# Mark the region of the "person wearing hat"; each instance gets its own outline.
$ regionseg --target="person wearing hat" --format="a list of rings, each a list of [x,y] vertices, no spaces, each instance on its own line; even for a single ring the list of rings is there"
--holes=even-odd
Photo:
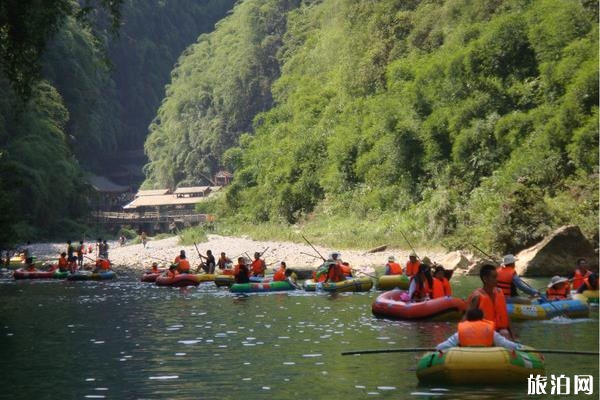
[[[352,270],[348,262],[344,262],[341,258],[341,253],[337,252],[333,252],[329,254],[329,258],[335,262],[345,279],[346,278],[351,278],[352,276]]]
[[[497,280],[497,286],[502,290],[505,297],[515,297],[519,295],[517,289],[522,291],[531,296],[541,296],[540,292],[525,283],[518,275],[515,270],[515,265],[516,259],[513,254],[508,254],[503,257],[503,265],[497,268],[498,275]]]
[[[396,260],[394,256],[393,255],[388,257],[388,261],[385,266],[385,270],[384,275],[401,275],[402,273],[402,268],[400,264],[396,262]]]
[[[405,273],[410,277],[411,277],[418,274],[421,263],[417,258],[418,257],[415,251],[414,250],[410,253],[409,257],[409,261],[406,264]]]
[[[548,285],[548,289],[546,291],[546,298],[549,300],[565,300],[568,296],[570,292],[570,286],[567,278],[562,277],[558,276],[553,276],[550,281]]]
[[[262,253],[256,252],[254,254],[254,259],[251,264],[251,276],[260,277],[264,277],[266,268],[266,264],[264,260],[260,258],[261,254]]]

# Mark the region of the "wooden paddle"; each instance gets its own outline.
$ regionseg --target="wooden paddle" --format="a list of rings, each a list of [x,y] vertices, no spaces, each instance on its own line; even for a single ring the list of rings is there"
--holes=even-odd
[[[434,348],[418,347],[416,348],[406,348],[374,349],[347,351],[341,352],[341,355],[373,354],[382,353],[394,353],[417,352],[433,352],[438,351]],[[535,353],[556,354],[579,355],[588,355],[599,356],[600,352],[576,351],[567,350],[545,349],[521,349],[517,351]]]

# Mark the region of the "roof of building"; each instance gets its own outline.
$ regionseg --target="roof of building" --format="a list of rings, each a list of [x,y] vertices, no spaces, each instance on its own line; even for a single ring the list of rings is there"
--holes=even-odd
[[[171,191],[168,189],[154,189],[152,190],[140,190],[136,193],[135,197],[155,196],[164,195],[168,194]]]
[[[94,189],[99,192],[110,193],[121,193],[129,191],[129,187],[127,186],[119,185],[102,176],[92,175],[88,177],[87,176],[87,180]]]
[[[177,188],[174,192],[174,194],[203,194],[203,195],[211,191],[211,187],[209,186],[199,186],[195,187],[183,187]]]

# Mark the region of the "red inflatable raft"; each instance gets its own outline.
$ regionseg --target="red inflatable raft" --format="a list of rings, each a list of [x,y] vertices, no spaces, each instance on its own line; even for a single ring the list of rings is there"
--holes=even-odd
[[[158,277],[167,270],[165,268],[161,268],[158,273],[150,271],[145,271],[141,278],[142,283],[143,282],[155,282]]]
[[[201,281],[197,275],[189,274],[179,274],[172,278],[170,278],[165,275],[161,275],[157,277],[155,281],[156,285],[161,286],[183,287],[188,286],[198,286]]]
[[[372,313],[376,316],[405,320],[419,320],[423,319],[442,320],[458,320],[466,309],[466,305],[465,301],[459,298],[451,297],[443,297],[416,303],[402,301],[401,296],[406,291],[398,290],[392,290],[380,294],[372,305]]]
[[[40,270],[28,271],[26,269],[20,268],[16,270],[13,275],[14,279],[51,279],[55,278],[55,273],[57,269],[57,266],[53,266],[51,270],[45,271]]]

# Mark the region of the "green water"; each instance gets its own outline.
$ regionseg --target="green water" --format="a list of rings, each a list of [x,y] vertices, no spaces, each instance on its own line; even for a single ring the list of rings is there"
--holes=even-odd
[[[175,289],[139,283],[136,276],[130,275],[111,282],[17,281],[6,278],[0,279],[0,399],[7,399],[315,399],[420,399],[431,398],[454,399],[492,399],[561,398],[555,395],[527,396],[527,385],[499,388],[419,386],[415,372],[417,353],[406,353],[342,356],[341,351],[378,348],[432,347],[455,331],[456,323],[401,322],[373,318],[370,307],[378,292],[336,295],[303,292],[236,296],[207,282],[197,288]],[[598,312],[596,307],[588,319],[513,323],[522,343],[545,349],[598,350]],[[598,357],[550,355],[546,355],[546,375],[584,375],[594,376],[594,394],[583,398],[598,398]],[[452,280],[456,294],[464,297],[479,283],[477,278],[458,277]],[[532,280],[534,286],[541,287],[546,280]]]

